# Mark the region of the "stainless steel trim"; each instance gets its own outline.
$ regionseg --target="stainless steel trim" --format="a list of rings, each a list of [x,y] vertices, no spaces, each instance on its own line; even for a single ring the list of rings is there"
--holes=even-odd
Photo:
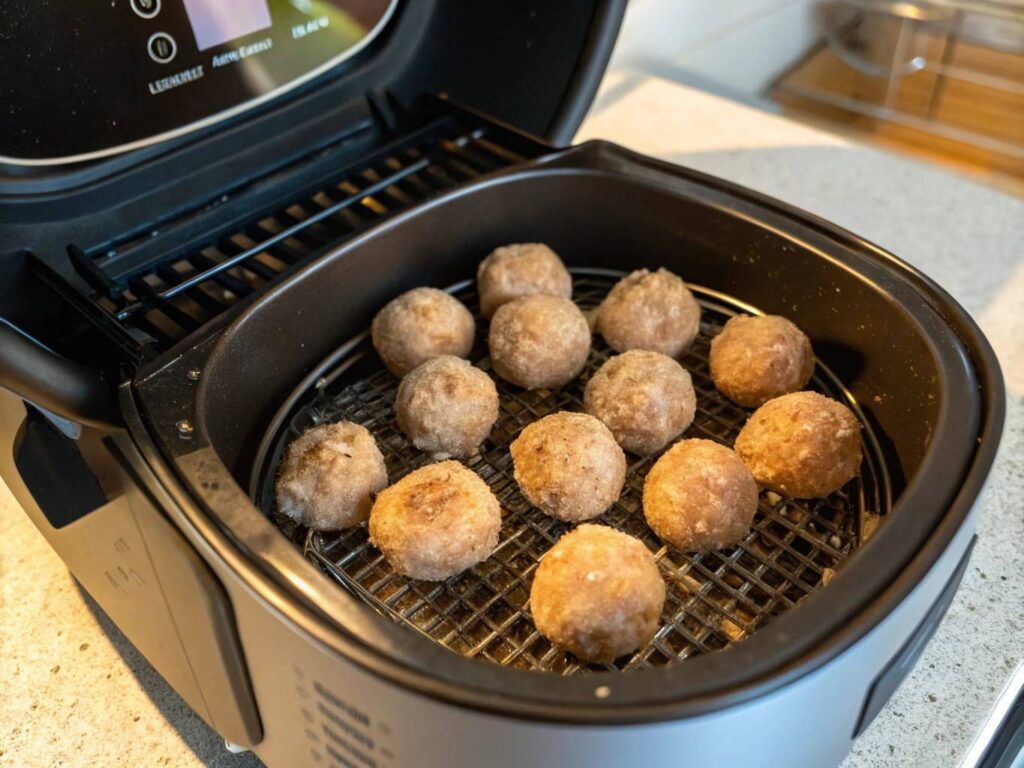
[[[389,7],[379,22],[358,44],[298,78],[278,88],[209,117],[169,131],[125,144],[100,150],[63,157],[34,159],[17,158],[0,155],[0,163],[33,167],[64,165],[93,160],[142,148],[191,133],[223,121],[249,110],[292,90],[356,55],[377,38],[390,21],[401,0],[391,0]]]
[[[1018,665],[1007,683],[999,695],[988,717],[982,725],[970,747],[957,768],[977,768],[980,764],[1000,728],[1005,721],[1011,707],[1018,696],[1024,688],[1024,660]]]

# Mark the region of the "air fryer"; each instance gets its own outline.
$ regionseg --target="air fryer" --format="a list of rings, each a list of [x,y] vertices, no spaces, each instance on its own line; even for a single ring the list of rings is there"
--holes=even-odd
[[[0,23],[19,33],[0,52],[5,71],[46,35],[48,57],[85,50],[75,71],[54,73],[50,100],[27,80],[7,82],[0,215],[0,386],[1,473],[29,515],[86,589],[166,678],[234,749],[251,749],[269,765],[600,765],[704,763],[821,765],[837,763],[903,679],[938,624],[961,579],[973,541],[974,506],[991,466],[1003,420],[1003,387],[993,353],[973,321],[942,289],[899,259],[823,220],[733,184],[599,142],[558,149],[575,132],[603,71],[623,11],[622,2],[474,5],[425,2],[248,2],[231,20],[201,0],[135,0],[124,7],[67,9],[57,27],[14,15]],[[567,528],[530,507],[512,482],[507,446],[526,422],[560,409],[580,410],[583,383],[611,352],[597,339],[582,379],[560,390],[529,392],[501,384],[502,416],[471,467],[490,484],[506,510],[498,550],[486,562],[445,583],[415,582],[395,574],[358,529],[337,533],[308,532],[276,511],[273,486],[283,447],[310,425],[344,417],[370,426],[382,447],[392,482],[428,460],[403,439],[392,419],[396,380],[383,369],[366,336],[373,313],[400,292],[423,284],[445,288],[476,311],[475,266],[494,246],[519,241],[545,241],[566,260],[580,307],[593,309],[619,277],[632,269],[667,267],[687,279],[704,310],[700,336],[681,361],[693,375],[700,407],[688,435],[730,443],[749,414],[715,392],[707,370],[708,341],[735,312],[785,314],[809,333],[818,360],[812,387],[848,404],[861,422],[865,460],[859,477],[827,499],[803,503],[763,494],[752,531],[735,549],[687,555],[660,544],[642,521],[639,490],[652,459],[631,461],[624,495],[600,520],[637,536],[655,553],[670,590],[658,636],[646,647],[609,665],[585,665],[547,642],[533,629],[527,597],[536,561]],[[482,335],[473,362],[489,366]]]

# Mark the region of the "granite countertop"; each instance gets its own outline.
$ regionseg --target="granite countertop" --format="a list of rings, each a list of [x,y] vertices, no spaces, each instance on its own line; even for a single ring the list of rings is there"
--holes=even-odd
[[[779,117],[655,78],[613,71],[578,138],[602,138],[755,188],[829,219],[889,249],[939,281],[978,319],[999,354],[1008,388],[1008,419],[1000,455],[981,506],[979,540],[962,586],[946,618],[909,678],[859,741],[844,766],[955,766],[1024,650],[1024,524],[1020,502],[1024,484],[1024,203],[936,168],[859,146]],[[0,482],[0,681],[0,766],[258,766],[254,757],[228,755],[220,738],[193,714],[84,594]]]

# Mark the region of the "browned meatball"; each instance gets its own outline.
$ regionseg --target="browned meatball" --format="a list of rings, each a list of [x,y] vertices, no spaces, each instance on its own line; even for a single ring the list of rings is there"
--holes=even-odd
[[[388,370],[400,378],[427,360],[443,355],[451,355],[464,358],[469,356],[474,339],[475,323],[470,311],[455,298],[443,291],[432,288],[416,288],[405,293],[390,302],[375,316],[371,328],[372,343]]]
[[[486,318],[491,318],[499,306],[520,297],[537,294],[541,294],[572,298],[572,279],[561,260],[554,251],[545,244],[535,243],[509,245],[497,248],[480,263],[477,274],[481,313]]]
[[[555,388],[562,386],[578,376],[586,363],[590,351],[591,337],[585,316],[573,302],[565,298],[545,295],[533,295],[514,300],[499,307],[492,320],[489,332],[489,344],[491,361],[497,375],[509,382],[528,389]]]
[[[583,661],[606,663],[646,645],[656,634],[666,595],[666,587],[651,552],[638,539],[604,526],[584,524],[563,536],[544,556],[538,568],[531,588],[530,607],[537,630],[553,644],[569,651]]]
[[[797,392],[769,400],[752,415],[736,439],[735,446],[737,452],[761,486],[786,496],[797,498],[814,498],[826,496],[839,489],[857,474],[862,459],[859,422],[850,410],[838,402],[814,392]]]
[[[590,519],[604,512],[619,498],[625,481],[626,463],[625,456],[609,430],[597,419],[586,414],[559,411],[527,426],[510,446],[515,478],[526,498],[546,513],[560,520],[574,522]]]
[[[425,466],[412,472],[379,494],[371,510],[369,522],[370,539],[397,572],[411,578],[432,581],[445,580],[486,559],[497,546],[501,519],[500,503],[485,482],[473,472],[456,461],[445,461]]]
[[[646,477],[643,495],[643,509],[648,524],[661,539],[683,551],[704,552],[717,550],[736,545],[748,532],[757,509],[758,489],[750,472],[733,450],[712,441],[701,439],[682,440],[659,458]]]
[[[361,426],[348,421],[317,426],[309,430],[289,445],[276,484],[278,511],[300,523],[317,530],[334,530],[353,526],[366,519],[370,511],[373,494],[387,485],[387,475],[383,457],[372,435]]]
[[[719,334],[710,342],[710,372],[716,387],[735,403],[745,407],[757,407],[772,398],[800,390],[809,382],[814,370],[814,357],[809,338],[794,324],[782,316],[756,316],[740,315],[730,319]]]
[[[610,429],[622,448],[641,455],[656,452],[689,427],[695,415],[696,399],[690,375],[678,362],[661,353],[638,350],[632,350],[608,359],[588,382],[585,390],[584,405],[587,412],[601,420]]]
[[[674,358],[688,348],[698,333],[701,309],[681,278],[664,268],[652,273],[644,269],[635,271],[621,279],[611,290],[599,309],[597,320],[597,330],[611,347],[619,352],[636,349],[660,352]]]
[[[498,415],[499,399],[495,384],[488,375],[465,360],[451,356],[441,356],[423,363],[403,378],[397,393],[395,409],[398,426],[417,448],[431,454],[435,460],[452,457],[467,458],[477,454],[481,443],[488,435]]]

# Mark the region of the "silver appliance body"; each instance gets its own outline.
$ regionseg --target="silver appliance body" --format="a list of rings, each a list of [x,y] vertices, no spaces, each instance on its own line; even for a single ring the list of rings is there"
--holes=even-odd
[[[422,767],[555,765],[567,767],[717,765],[820,767],[838,765],[850,750],[882,660],[894,659],[925,618],[966,558],[973,538],[973,514],[928,574],[895,611],[866,636],[815,671],[753,701],[704,716],[647,725],[577,726],[513,719],[453,706],[391,685],[345,658],[309,625],[297,622],[222,567],[217,571],[230,595],[238,618],[239,635],[250,667],[254,694],[265,726],[264,739],[252,748],[269,766],[320,766],[333,763],[370,765],[357,752],[381,765]],[[609,686],[614,700],[615,681],[599,681]]]

